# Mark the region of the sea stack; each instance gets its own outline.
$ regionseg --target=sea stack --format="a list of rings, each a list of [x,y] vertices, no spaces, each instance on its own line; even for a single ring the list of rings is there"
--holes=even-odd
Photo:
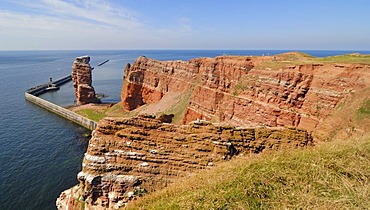
[[[76,101],[77,105],[81,105],[91,103],[100,103],[100,100],[96,98],[95,91],[93,87],[92,86],[92,69],[89,63],[90,61],[90,57],[88,56],[80,56],[82,57],[77,57],[74,62],[72,68],[72,77],[74,89],[76,97]]]

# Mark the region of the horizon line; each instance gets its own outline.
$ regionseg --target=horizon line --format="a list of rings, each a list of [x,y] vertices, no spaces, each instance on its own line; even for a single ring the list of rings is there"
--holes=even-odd
[[[188,48],[190,49],[176,48],[147,48],[137,49],[133,48],[131,49],[0,49],[0,51],[4,52],[5,51],[216,51],[220,50],[237,51],[370,51],[370,49],[236,49],[230,48],[200,49],[196,49]]]

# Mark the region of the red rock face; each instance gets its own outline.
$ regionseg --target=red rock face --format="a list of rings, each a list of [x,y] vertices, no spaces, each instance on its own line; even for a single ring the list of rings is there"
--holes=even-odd
[[[187,90],[191,87],[193,92],[183,120],[185,124],[198,119],[209,119],[241,126],[259,125],[272,126],[296,126],[311,131],[336,108],[336,106],[350,94],[369,86],[370,82],[370,66],[361,64],[345,64],[323,63],[294,65],[281,63],[276,67],[264,67],[260,64],[265,61],[271,61],[273,57],[220,56],[215,58],[199,58],[187,61],[168,61],[162,62],[143,57],[138,58],[132,65],[126,66],[122,92],[122,106],[128,110],[134,109],[144,104],[158,101],[167,93]]]
[[[121,97],[122,101],[122,106],[127,110],[132,110],[142,105],[159,101],[165,94],[171,91],[183,91],[190,87],[198,74],[197,69],[194,63],[189,63],[181,61],[159,62],[161,61],[152,60],[145,57],[139,57],[132,66],[128,64],[125,69],[124,74],[124,79]]]
[[[77,57],[74,62],[72,68],[72,77],[74,89],[75,90],[76,100],[77,105],[81,105],[91,103],[99,103],[100,101],[96,98],[94,89],[92,86],[92,78],[91,67],[89,63],[91,57],[85,56],[81,57]]]
[[[123,206],[132,199],[132,195],[144,188],[149,192],[162,188],[180,177],[186,176],[197,170],[211,168],[220,163],[228,160],[234,156],[262,152],[266,150],[274,150],[290,148],[306,147],[312,145],[312,137],[307,131],[295,128],[248,128],[218,125],[199,120],[188,125],[176,125],[165,123],[166,119],[162,117],[155,118],[154,116],[143,115],[135,118],[104,118],[93,133],[83,160],[82,170],[78,175],[79,185],[63,192],[57,202],[58,209],[76,209],[77,201],[84,202],[85,209],[117,209]]]

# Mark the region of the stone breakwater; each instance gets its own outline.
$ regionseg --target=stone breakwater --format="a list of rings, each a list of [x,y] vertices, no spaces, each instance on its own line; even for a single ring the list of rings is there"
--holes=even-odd
[[[283,60],[283,56],[287,57],[300,56],[292,52],[275,57],[269,56],[260,57],[248,56],[221,56],[214,58],[198,58],[187,61],[159,61],[144,57],[139,57],[132,65],[128,64],[125,69],[121,100],[122,107],[130,111],[143,105],[159,101],[169,93],[178,92],[183,92],[192,88],[191,96],[186,108],[182,123],[186,124],[197,119],[205,119],[239,126],[262,125],[273,127],[278,126],[294,126],[312,131],[350,94],[368,87],[370,83],[370,66],[364,64],[311,62],[306,64],[303,60],[300,65],[295,61]]]
[[[58,105],[52,103],[43,99],[38,97],[40,95],[48,91],[53,91],[54,89],[51,90],[47,89],[51,87],[54,88],[58,88],[62,85],[72,80],[72,77],[73,76],[69,75],[64,77],[57,80],[46,83],[32,87],[25,92],[25,100],[26,100],[39,106],[45,109],[62,117],[85,127],[91,130],[94,130],[98,124],[94,121],[86,118],[76,113],[66,109]]]
[[[97,126],[97,122],[94,121],[86,118],[76,113],[57,105],[52,103],[33,95],[26,92],[25,94],[25,98],[26,100],[35,104],[45,109],[62,117],[78,124],[90,130],[94,130]]]
[[[58,198],[57,205],[59,209],[78,209],[83,202],[86,209],[112,209],[121,207],[142,192],[157,190],[164,187],[178,177],[186,176],[198,170],[210,168],[233,157],[253,153],[258,153],[268,150],[275,150],[285,148],[305,147],[312,144],[312,137],[307,131],[291,127],[279,128],[247,128],[213,124],[205,121],[196,121],[186,125],[176,125],[165,123],[148,114],[134,118],[106,118],[100,121],[89,142],[88,148],[83,161],[83,169],[78,175],[79,185],[67,190]]]
[[[77,105],[81,105],[91,103],[100,103],[100,100],[96,98],[95,91],[93,87],[92,86],[92,69],[89,63],[90,61],[90,57],[88,56],[80,56],[82,57],[77,57],[74,62],[72,68],[72,76],[74,91],[75,89],[76,101]]]

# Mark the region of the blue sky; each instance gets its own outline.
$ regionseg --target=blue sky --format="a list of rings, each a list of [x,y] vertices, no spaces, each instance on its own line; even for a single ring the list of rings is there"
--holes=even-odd
[[[113,0],[106,1],[97,0],[0,0],[0,50],[44,50],[77,49],[237,49],[328,50],[370,50],[370,1],[366,0],[220,0]]]

